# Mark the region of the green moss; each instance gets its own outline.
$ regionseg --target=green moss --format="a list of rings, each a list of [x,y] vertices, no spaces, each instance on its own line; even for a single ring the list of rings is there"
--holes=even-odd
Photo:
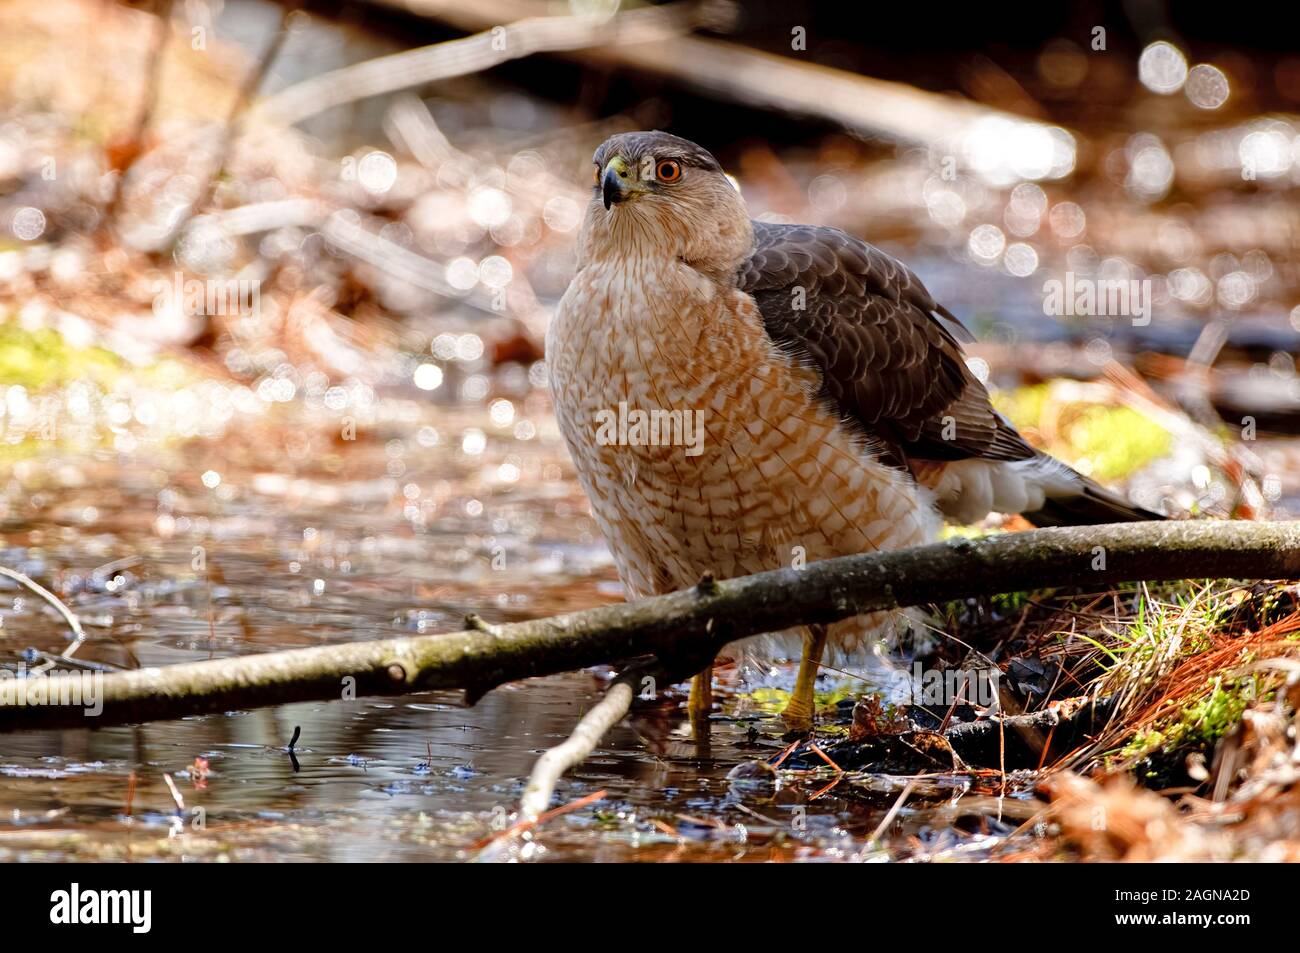
[[[1096,406],[1090,408],[1067,429],[1067,440],[1078,449],[1078,455],[1092,460],[1092,477],[1104,481],[1125,477],[1169,453],[1172,448],[1172,435],[1147,418],[1128,407],[1109,408]]]
[[[1156,423],[1129,407],[1079,403],[1070,403],[1070,413],[1064,415],[1055,439],[1046,450],[1069,462],[1087,459],[1091,463],[1090,474],[1098,480],[1107,481],[1126,477],[1172,450],[1172,435]],[[993,404],[1020,429],[1039,429],[1045,408],[1051,396],[1051,383],[994,393]]]
[[[134,384],[167,392],[173,392],[194,384],[197,378],[196,368],[181,360],[166,357],[141,365],[132,364],[110,350],[97,346],[82,347],[71,343],[54,329],[26,330],[14,322],[0,320],[0,391],[13,386],[23,386],[33,400],[39,400],[75,383],[82,383],[101,393],[111,392],[127,378]],[[57,437],[49,435],[40,427],[0,442],[0,466],[48,452],[52,441],[63,446],[65,428],[56,420]],[[92,446],[113,436],[105,426],[94,428],[88,437]]]
[[[1034,593],[1028,591],[1019,591],[1015,592],[1002,593],[991,596],[989,601],[995,612],[1005,616],[1020,612],[1029,602]]]
[[[790,695],[789,691],[772,687],[760,687],[749,693],[748,697],[750,702],[757,708],[762,711],[774,714],[782,710],[789,699]]]
[[[773,687],[760,687],[747,694],[747,699],[759,710],[774,715],[778,714],[786,707],[791,695],[790,691]],[[819,709],[834,705],[847,698],[855,697],[852,684],[846,681],[842,684],[836,685],[831,691],[815,691],[815,705]]]
[[[1049,384],[1019,387],[1011,390],[996,390],[991,395],[991,400],[996,409],[1003,413],[1019,429],[1037,428],[1043,416],[1043,410],[1047,402],[1050,388]]]
[[[1170,780],[1170,768],[1181,766],[1189,752],[1200,751],[1208,754],[1217,742],[1240,722],[1245,709],[1255,700],[1258,689],[1256,678],[1249,676],[1234,677],[1220,675],[1207,682],[1207,693],[1186,706],[1178,716],[1159,726],[1136,734],[1120,753],[1123,759],[1137,759],[1136,770],[1141,777]]]
[[[940,610],[948,628],[982,624],[988,621],[988,612],[995,618],[1002,619],[1017,617],[1033,598],[1050,596],[1055,590],[1026,591],[999,593],[990,596],[947,601],[942,605]]]
[[[28,331],[12,323],[0,324],[0,381],[6,386],[21,385],[33,393],[62,386],[73,381],[91,381],[107,389],[125,370],[124,361],[110,351],[97,347],[82,348],[71,345],[54,329]]]

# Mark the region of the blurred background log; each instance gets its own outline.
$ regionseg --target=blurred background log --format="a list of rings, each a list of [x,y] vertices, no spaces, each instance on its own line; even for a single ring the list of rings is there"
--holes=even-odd
[[[605,18],[615,30],[600,30],[600,18],[546,18],[550,5],[534,0],[485,0],[469,4],[437,0],[361,0],[438,21],[457,29],[485,34],[502,48],[495,57],[486,51],[461,63],[461,72],[537,52],[663,77],[684,87],[724,100],[831,122],[858,133],[926,146],[966,135],[975,124],[993,117],[1016,118],[978,103],[787,56],[781,56],[711,37],[686,32],[695,28],[730,29],[739,15],[734,4],[721,0],[633,9]],[[267,104],[266,114],[287,122],[330,103],[317,98],[326,90],[322,77]],[[404,80],[388,80],[366,73],[364,90],[391,91],[383,88],[391,81],[413,86],[424,73],[435,79],[440,69],[432,64],[426,70],[412,69]],[[417,50],[390,59],[393,75],[407,68]],[[546,41],[531,38],[545,19],[556,20]],[[521,25],[529,20],[529,27],[513,45],[506,24]],[[592,20],[589,42],[575,23],[559,24],[563,20]]]

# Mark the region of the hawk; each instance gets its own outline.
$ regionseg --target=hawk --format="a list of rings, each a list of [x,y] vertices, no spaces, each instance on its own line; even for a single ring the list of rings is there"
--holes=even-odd
[[[944,518],[967,524],[991,512],[1022,513],[1034,524],[1080,524],[1161,518],[1131,504],[1028,444],[990,404],[989,394],[965,363],[959,336],[969,334],[902,262],[837,228],[753,222],[744,201],[711,153],[691,142],[659,131],[615,135],[596,149],[593,191],[577,242],[577,269],[547,331],[546,356],[557,421],[630,598],[693,586],[708,572],[721,579],[843,555],[913,546],[935,540]],[[812,725],[816,673],[828,644],[842,656],[857,652],[889,619],[879,614],[778,635],[802,648],[800,668],[785,714],[793,728]],[[711,669],[693,682],[690,709],[697,718],[711,708]]]

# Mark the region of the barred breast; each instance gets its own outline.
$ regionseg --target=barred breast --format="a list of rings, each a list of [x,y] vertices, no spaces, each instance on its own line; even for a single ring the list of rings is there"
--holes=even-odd
[[[753,300],[745,293],[719,285],[678,262],[656,265],[625,259],[618,263],[591,263],[576,275],[548,330],[546,351],[556,415],[597,523],[609,545],[629,596],[637,597],[694,585],[706,572],[725,578],[841,555],[905,547],[934,539],[940,523],[929,493],[907,475],[877,462],[869,447],[816,399],[817,377],[771,343]],[[832,647],[852,654],[882,619],[854,619],[832,628]],[[636,420],[658,421],[662,426],[635,427]],[[787,650],[797,649],[797,639],[784,639]]]

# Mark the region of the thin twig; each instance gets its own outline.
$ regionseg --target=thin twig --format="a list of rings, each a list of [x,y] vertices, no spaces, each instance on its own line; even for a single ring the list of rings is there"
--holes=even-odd
[[[599,743],[602,737],[629,712],[634,697],[635,687],[644,675],[643,668],[636,666],[620,675],[609,687],[602,698],[579,722],[569,737],[561,744],[546,751],[537,761],[521,798],[520,815],[526,820],[535,820],[546,811],[558,780],[567,770],[585,760]]]
[[[477,859],[481,860],[490,859],[506,843],[518,835],[535,828],[554,818],[600,801],[607,796],[607,792],[602,789],[546,812],[537,817],[520,821],[498,834],[479,842],[474,848],[479,851]]]
[[[454,289],[445,278],[445,266],[378,234],[374,233],[347,217],[338,214],[329,216],[320,230],[326,241],[336,249],[413,287],[447,298],[455,298],[483,313],[495,315],[500,313],[492,307],[490,296],[479,288],[467,295]]]
[[[76,615],[55,595],[24,574],[4,567],[0,567],[0,576],[11,579],[41,598],[54,608],[62,617],[74,635],[74,640],[64,651],[61,656],[64,659],[70,659],[85,641],[87,637]],[[41,670],[50,666],[46,664]]]
[[[894,803],[867,840],[866,844],[868,848],[873,847],[879,839],[893,822],[916,786],[916,779],[910,779],[906,784]]]
[[[287,3],[282,11],[276,32],[254,67],[245,78],[229,111],[224,126],[224,137],[221,149],[215,161],[211,164],[208,177],[195,202],[191,204],[187,214],[179,217],[170,230],[172,235],[179,235],[195,213],[211,205],[221,174],[229,163],[243,134],[245,114],[252,99],[262,84],[271,66],[278,56],[290,33],[289,27],[290,19],[296,12],[296,3]]]
[[[106,204],[104,220],[111,223],[120,203],[127,174],[143,150],[143,139],[151,123],[160,99],[161,75],[164,55],[171,29],[170,23],[173,0],[159,0],[154,34],[148,58],[144,103],[126,142],[126,148],[130,150],[112,185],[112,191]]]

